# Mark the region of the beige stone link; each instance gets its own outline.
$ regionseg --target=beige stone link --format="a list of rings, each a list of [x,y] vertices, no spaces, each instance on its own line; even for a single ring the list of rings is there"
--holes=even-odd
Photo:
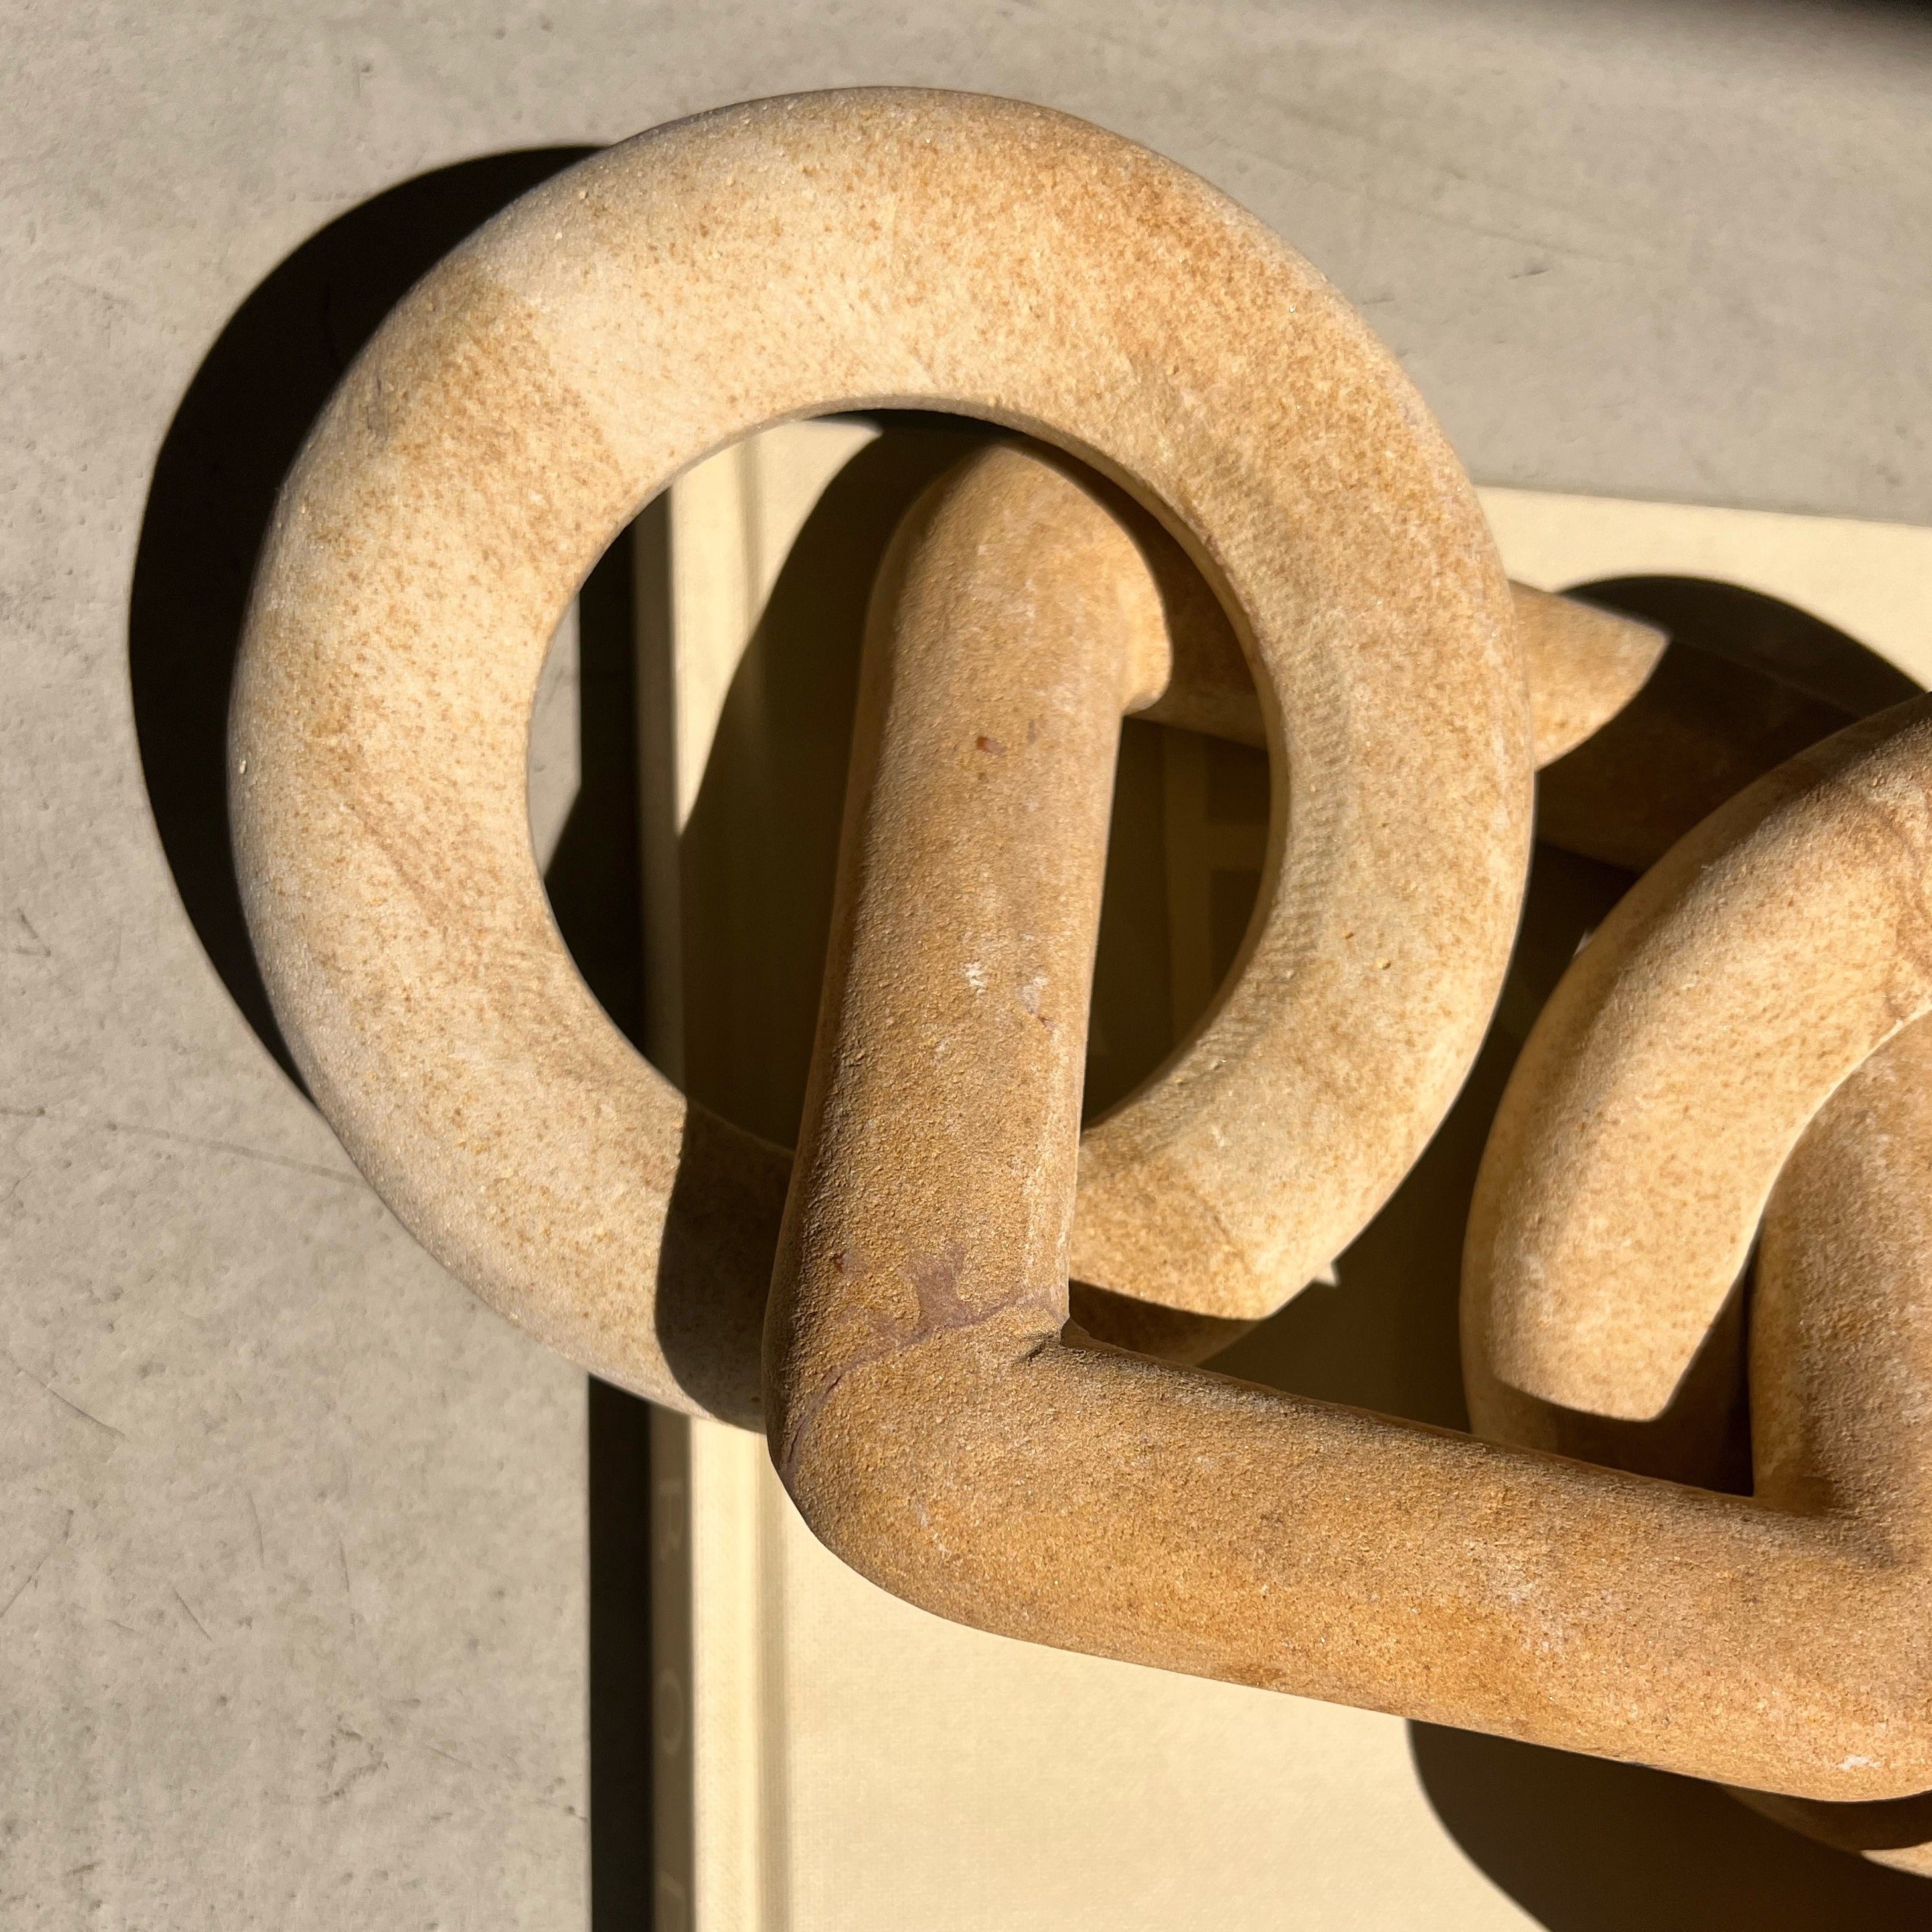
[[[1513,581],[1510,586],[1517,646],[1528,685],[1534,761],[1539,768],[1550,764],[1593,735],[1630,704],[1655,670],[1667,640],[1651,624]],[[1173,675],[1153,702],[1135,708],[1150,720],[1259,747],[1267,742],[1262,709],[1245,656],[1221,608],[1178,548],[1150,518],[1129,514],[1128,520],[1156,574],[1172,638]]]
[[[1814,1798],[1886,1799],[1932,1784],[1932,1644],[1924,1552],[1890,1520],[1717,1495],[1335,1408],[1064,1338],[1082,1054],[1121,640],[1068,586],[1066,509],[1041,484],[1030,525],[1016,512],[1022,459],[1007,453],[943,482],[914,514],[883,586],[872,638],[819,1044],[767,1328],[767,1428],[782,1475],[814,1532],[876,1583],[937,1613],[1012,1636],[1453,1724]]]
[[[1639,1422],[1663,1414],[1742,1271],[1778,1173],[1818,1108],[1850,1072],[1932,1002],[1932,700],[1920,699],[1845,730],[1749,788],[1681,842],[1621,902],[1565,976],[1527,1042],[1494,1125],[1471,1212],[1464,1286],[1464,1348],[1472,1371],[1542,1402]]]
[[[344,384],[290,481],[258,582],[234,721],[236,818],[245,896],[278,1013],[319,1100],[385,1196],[478,1292],[596,1370],[681,1407],[754,1417],[751,1367],[787,1160],[682,1103],[591,1004],[546,914],[523,820],[523,736],[544,640],[583,572],[635,506],[698,457],[763,424],[824,410],[916,402],[987,416],[1090,461],[1163,518],[1235,620],[1276,754],[1286,759],[1262,908],[1232,991],[1168,1070],[1080,1142],[1078,1089],[1115,720],[1155,695],[1175,616],[1150,551],[1075,474],[1012,447],[987,454],[921,508],[884,587],[824,1035],[772,1312],[770,1430],[788,1481],[819,1533],[875,1580],[935,1610],[1013,1635],[1652,1762],[1812,1798],[1888,1800],[1932,1784],[1922,1558],[1891,1489],[1851,1509],[1797,1491],[1770,1508],[1274,1395],[1063,1336],[1070,1268],[1127,1303],[1228,1322],[1267,1311],[1328,1260],[1400,1178],[1462,1078],[1501,976],[1526,847],[1529,730],[1506,589],[1468,488],[1386,356],[1313,273],[1192,177],[1080,123],[1007,103],[890,91],[761,104],[661,130],[561,177],[489,228],[412,293]],[[1747,1124],[1742,1158],[1676,1148],[1697,1210],[1670,1232],[1731,1252],[1820,1094],[1918,1005],[1910,970],[1805,1029],[1802,997],[1900,953],[1915,904],[1913,793],[1880,770],[1889,743],[1849,736],[1804,783],[1773,782],[1739,841],[1684,886],[1688,935],[1651,942],[1670,869],[1637,898],[1619,1010],[1648,1078],[1760,1031],[1790,1048],[1775,1078],[1723,1089]],[[1561,1269],[1562,1322],[1505,1322],[1497,1360],[1534,1390],[1647,1414],[1730,1280],[1719,1266],[1632,1349]],[[1571,688],[1540,671],[1539,751],[1583,731],[1643,680],[1655,641],[1604,620]],[[1751,997],[1702,1037],[1685,973],[1720,986],[1718,915],[1743,917],[1759,947]],[[1530,1109],[1499,1161],[1603,1141],[1602,1173],[1629,1172],[1654,1150],[1627,1119],[1564,1136]],[[1808,950],[1778,932],[1794,861],[1822,910]],[[1614,1184],[1564,1195],[1585,1256]]]
[[[1932,1023],[1909,1025],[1851,1076],[1820,1110],[1784,1168],[1768,1205],[1755,1272],[1750,1322],[1751,1434],[1757,1496],[1774,1508],[1843,1514],[1870,1524],[1904,1562],[1926,1563],[1932,1522]],[[1838,1805],[1740,1791],[1745,1801],[1808,1834],[1900,1869],[1932,1877],[1932,1792],[1878,1804]],[[1923,1708],[1900,1712],[1901,1723],[1924,1722]]]
[[[952,409],[1017,428],[1094,464],[1162,518],[1236,616],[1296,792],[1292,832],[1279,830],[1238,983],[1162,1074],[1085,1138],[1074,1268],[1105,1291],[1228,1321],[1267,1313],[1320,1270],[1394,1188],[1459,1087],[1485,1027],[1513,935],[1528,833],[1528,733],[1504,579],[1468,484],[1388,353],[1317,274],[1213,188],[1133,144],[1048,110],[968,95],[877,89],[764,101],[661,128],[557,176],[483,230],[412,290],[344,380],[284,490],[256,581],[232,720],[231,798],[244,903],[278,1018],[312,1091],[361,1168],[424,1243],[486,1300],[592,1370],[672,1406],[748,1423],[757,1417],[756,1341],[788,1165],[784,1154],[685,1104],[597,1009],[562,946],[532,859],[523,797],[527,716],[546,642],[578,584],[616,530],[684,467],[763,424],[825,411],[898,404]]]

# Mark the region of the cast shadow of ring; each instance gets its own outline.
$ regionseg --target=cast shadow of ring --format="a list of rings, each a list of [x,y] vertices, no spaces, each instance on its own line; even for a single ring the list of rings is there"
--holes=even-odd
[[[225,739],[229,700],[255,560],[282,480],[335,383],[387,313],[419,277],[482,223],[530,188],[592,151],[572,146],[490,156],[446,167],[392,188],[329,223],[279,264],[234,313],[196,374],[158,450],[139,542],[129,608],[129,669],[138,744],[154,820],[184,908],[212,963],[249,1024],[292,1080],[300,1080],[274,1021],[243,920],[226,819]]]
[[[1932,1886],[1925,1880],[1850,1856],[1772,1822],[1713,1784],[1419,1723],[1410,1726],[1411,1748],[1420,1780],[1439,1818],[1467,1855],[1516,1902],[1551,1932],[1917,1932],[1932,1922]]]

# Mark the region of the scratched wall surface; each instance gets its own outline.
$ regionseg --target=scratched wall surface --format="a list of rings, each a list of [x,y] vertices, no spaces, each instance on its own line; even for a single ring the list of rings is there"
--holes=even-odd
[[[1111,0],[717,1],[702,8],[568,0],[172,5],[0,0],[0,1918],[10,1927],[572,1925],[586,1913],[584,1394],[582,1379],[472,1303],[399,1229],[244,1021],[185,920],[144,790],[128,682],[130,581],[157,451],[210,345],[276,263],[342,211],[427,170],[501,151],[608,140],[694,108],[793,88],[886,80],[988,88],[1061,105],[1168,151],[1244,200],[1335,277],[1400,352],[1481,480],[1930,522],[1932,28],[1912,8],[1322,0],[1122,8]]]

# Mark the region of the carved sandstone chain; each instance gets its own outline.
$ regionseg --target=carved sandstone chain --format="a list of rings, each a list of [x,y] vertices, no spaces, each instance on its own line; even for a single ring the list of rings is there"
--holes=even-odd
[[[1632,891],[1570,970],[1528,1043],[1500,1112],[1477,1192],[1465,1271],[1465,1370],[1473,1417],[1487,1436],[1700,1480],[1727,1420],[1734,1354],[1706,1336],[1757,1240],[1750,1338],[1750,1432],[1756,1503],[1859,1540],[1889,1574],[1916,1584],[1889,1613],[1901,1653],[1924,1646],[1932,1576],[1932,700],[1918,699],[1840,734],[1758,782],[1682,842]],[[1799,1830],[1906,1869],[1932,1874],[1932,1798],[1904,1796],[1932,1783],[1898,1780],[1894,1802],[1836,1804],[1740,1794]],[[1901,1695],[1892,1715],[1900,1736],[1926,1731],[1932,1717],[1924,1685]],[[1851,1616],[1883,1621],[1886,1592],[1846,1606]]]
[[[1165,525],[1232,614],[1259,688],[1281,794],[1258,908],[1238,982],[1166,1070],[1086,1137],[1072,1258],[1082,1279],[1124,1296],[1228,1320],[1268,1313],[1322,1269],[1393,1189],[1450,1103],[1485,1029],[1513,934],[1528,836],[1528,732],[1508,586],[1467,481],[1392,359],[1321,277],[1214,189],[1132,143],[1047,110],[975,97],[886,89],[770,100],[680,122],[593,158],[528,195],[417,285],[344,380],[285,486],[257,575],[232,721],[231,799],[244,902],[278,1016],[311,1090],[364,1172],[424,1244],[484,1298],[593,1370],[676,1407],[754,1420],[758,1342],[788,1157],[686,1102],[627,1045],[586,990],[552,922],[530,850],[523,789],[528,713],[548,638],[600,550],[641,505],[698,458],[765,424],[830,410],[904,404],[952,410],[1022,430],[1099,469]]]
[[[1088,474],[1082,488],[1064,492],[1064,516],[1079,524],[1057,553],[1043,545],[1033,566],[1034,582],[1044,586],[1059,572],[1056,595],[1081,600],[1082,623],[1112,626],[1119,650],[1148,669],[1123,697],[1126,712],[1259,746],[1264,742],[1261,704],[1245,656],[1226,614],[1178,544],[1144,511]],[[1514,583],[1510,586],[1518,651],[1528,682],[1533,754],[1539,766],[1561,757],[1629,703],[1656,667],[1666,640],[1653,626]],[[1224,1348],[1251,1323],[1127,1299],[1076,1279],[1072,1290],[1074,1318],[1096,1336],[1172,1360],[1199,1361]],[[1036,446],[1013,445],[1004,460],[980,474],[975,490],[1012,492],[1017,517],[1039,484],[1031,470],[1053,455]],[[886,599],[882,621],[890,627],[894,606]]]
[[[890,90],[765,102],[680,124],[592,159],[527,197],[420,284],[346,379],[290,478],[258,575],[232,724],[234,818],[245,901],[278,1016],[312,1090],[360,1166],[422,1239],[481,1294],[583,1362],[659,1400],[747,1421],[788,1157],[683,1103],[594,1006],[550,920],[529,846],[522,782],[529,709],[548,638],[590,565],[639,506],[695,460],[760,426],[822,411],[910,404],[954,409],[1025,434],[1088,467],[1000,447],[939,484],[911,518],[880,588],[819,1052],[770,1307],[767,1427],[784,1480],[827,1544],[884,1586],[944,1614],[1019,1636],[1643,1761],[1809,1799],[1887,1801],[1932,1786],[1931,1660],[1916,1435],[1882,1438],[1871,1392],[1920,1388],[1919,1316],[1860,1324],[1856,1252],[1788,1244],[1763,1496],[1745,1501],[1270,1393],[1093,1343],[1068,1324],[1070,1272],[1133,1303],[1224,1322],[1267,1312],[1329,1261],[1399,1180],[1455,1092],[1486,1022],[1512,934],[1527,842],[1530,737],[1519,642],[1541,695],[1538,748],[1564,743],[1642,682],[1656,646],[1618,628],[1538,670],[1537,616],[1576,638],[1575,613],[1510,597],[1467,483],[1393,362],[1316,274],[1210,188],[1130,144],[1044,110],[964,97]],[[1642,1417],[1669,1398],[1786,1156],[1826,1096],[1922,1010],[1924,721],[1915,711],[1778,777],[1638,892],[1572,974],[1506,1108],[1474,1236],[1476,1358],[1535,1398]],[[1078,1085],[1114,739],[1123,710],[1213,703],[1222,730],[1263,730],[1280,783],[1258,912],[1232,988],[1167,1069],[1081,1140]],[[1907,1168],[1852,1169],[1828,1139],[1822,1160],[1917,1281]],[[1198,669],[1159,561],[1171,541],[1194,567],[1223,676]],[[1137,538],[1107,490],[1123,489],[1166,535]],[[1908,1161],[1916,1118],[1873,1101]],[[1253,685],[1238,718],[1230,638]]]

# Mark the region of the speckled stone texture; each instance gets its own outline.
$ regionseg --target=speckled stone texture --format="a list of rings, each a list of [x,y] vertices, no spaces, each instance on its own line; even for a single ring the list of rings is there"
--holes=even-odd
[[[472,1302],[375,1201],[225,992],[184,912],[144,788],[128,692],[129,580],[171,419],[229,319],[277,263],[339,215],[412,176],[507,150],[613,140],[705,104],[862,80],[905,76],[1048,100],[1138,139],[1219,182],[1369,308],[1480,479],[1536,488],[1932,524],[1932,478],[1919,445],[1931,393],[1932,254],[1898,244],[1924,227],[1932,172],[1897,166],[1932,129],[1928,23],[1906,8],[1804,16],[1768,3],[1526,8],[1492,0],[1315,0],[1136,14],[1092,0],[1017,11],[992,0],[808,9],[754,0],[651,14],[570,0],[486,16],[445,0],[374,10],[290,0],[157,10],[9,0],[7,23],[4,416],[0,870],[5,877],[4,1337],[14,1364],[0,1504],[8,1688],[0,1722],[4,1917],[23,1932],[112,1922],[237,1927],[578,1924],[584,1911],[583,1378]],[[1660,1786],[1642,1824],[1598,1816],[1581,1795],[1498,1828],[1542,1866],[1540,1894],[1479,1845],[1460,1850],[1416,1787],[1400,1732],[1323,1713],[1303,1786],[1255,1761],[1268,1795],[1229,1802],[1221,1837],[1172,1844],[1156,1773],[1173,1712],[1236,1700],[1094,1667],[1076,1737],[1033,1709],[1022,1735],[1074,1794],[971,1868],[1007,1890],[922,1893],[921,1924],[1167,1927],[1180,1922],[1497,1929],[1538,1921],[1615,1911],[1596,1887],[1720,1923],[1908,1925],[1910,1915],[1744,1838],[1712,1844]],[[797,1902],[800,1928],[882,1923],[863,1861],[967,1873],[955,1842],[832,1834],[825,1892]],[[908,1790],[950,1803],[962,1784],[889,1760],[832,1781],[883,1834],[903,1826]],[[218,517],[176,550],[184,574],[246,572]],[[997,1775],[1013,1732],[982,1714],[957,1780]],[[980,1697],[1053,1688],[981,1645]],[[1116,1814],[1084,1784],[1097,1764],[1127,1779]],[[304,312],[291,356],[340,321]]]
[[[872,1580],[938,1613],[1030,1640],[1412,1714],[1817,1798],[1888,1798],[1932,1784],[1932,1731],[1913,1720],[1932,1680],[1922,1559],[1852,1514],[1781,1509],[1446,1435],[1063,1339],[1085,988],[1097,909],[1109,743],[1100,726],[1120,680],[1119,636],[1094,638],[1090,603],[1041,610],[1039,558],[1064,548],[1051,506],[1039,511],[1036,554],[1010,530],[1011,506],[970,473],[914,516],[874,632],[820,1040],[767,1330],[768,1426],[781,1474],[814,1530]],[[1885,744],[1864,790],[1918,794],[1916,715],[1862,728]],[[1031,648],[1036,623],[1069,640],[1064,655]]]
[[[621,1038],[578,978],[543,902],[523,812],[524,734],[544,644],[579,579],[621,523],[690,460],[764,422],[862,404],[921,403],[993,418],[1080,452],[1165,520],[1237,618],[1294,790],[1238,984],[1165,1072],[1086,1136],[1072,1265],[1096,1286],[1202,1315],[1246,1318],[1270,1311],[1322,1269],[1396,1184],[1456,1092],[1485,1028],[1513,934],[1528,832],[1529,729],[1507,585],[1467,481],[1387,352],[1318,274],[1226,198],[1172,164],[1064,115],[977,97],[880,89],[786,99],[699,116],[597,156],[529,196],[418,285],[345,380],[285,488],[258,578],[232,717],[231,791],[244,898],[277,1012],[314,1092],[358,1165],[425,1244],[488,1300],[585,1365],[659,1400],[744,1421],[757,1416],[756,1346],[785,1157],[685,1103]]]

